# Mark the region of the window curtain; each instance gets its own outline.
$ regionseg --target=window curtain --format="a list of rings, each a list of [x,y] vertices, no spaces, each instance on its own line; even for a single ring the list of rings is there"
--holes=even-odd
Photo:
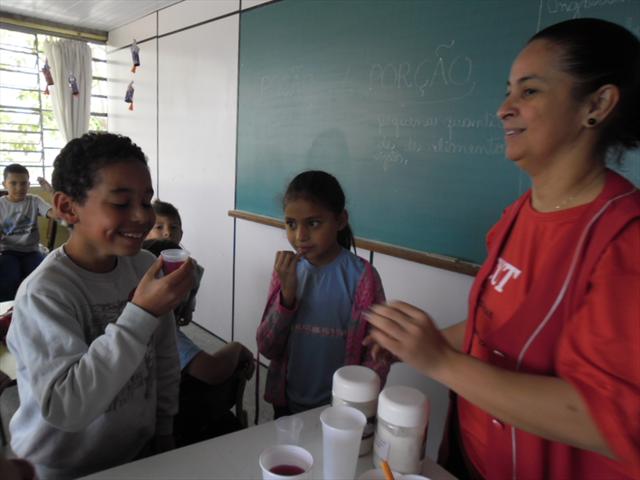
[[[87,43],[73,40],[61,39],[46,40],[43,46],[45,54],[51,69],[54,85],[50,90],[54,116],[58,124],[60,131],[67,142],[82,135],[87,132],[89,127],[92,75],[92,56],[90,48]],[[69,83],[70,74],[76,78],[79,94],[74,96]]]

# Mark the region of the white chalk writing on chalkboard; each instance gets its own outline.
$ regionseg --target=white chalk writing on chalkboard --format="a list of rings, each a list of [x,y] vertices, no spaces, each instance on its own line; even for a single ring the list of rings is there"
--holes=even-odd
[[[547,0],[546,2],[547,12],[552,14],[561,13],[568,13],[572,14],[572,18],[579,18],[588,10],[599,7],[612,6],[610,5],[625,3],[627,0]]]
[[[457,100],[461,99],[471,94],[475,88],[476,82],[472,80],[473,70],[473,62],[471,58],[465,55],[457,55],[450,59],[445,56],[455,47],[455,39],[447,43],[438,45],[434,50],[435,60],[431,58],[426,58],[417,63],[402,62],[398,63],[378,63],[372,64],[369,70],[369,92],[375,94],[378,89],[394,89],[398,90],[407,89],[416,90],[419,97],[423,99],[431,88],[438,87],[438,98],[427,98],[425,102],[439,102]],[[442,87],[449,87],[448,94],[442,95]]]
[[[382,162],[383,170],[388,170],[391,165],[407,166],[411,161],[404,155],[425,152],[430,152],[447,154],[484,155],[504,155],[504,142],[501,134],[502,126],[495,113],[487,111],[476,117],[463,116],[459,117],[450,115],[444,116],[433,116],[422,118],[411,116],[404,117],[396,115],[378,115],[377,119],[378,127],[377,133],[379,138],[374,155],[374,159]],[[456,131],[488,129],[487,135],[482,142],[459,139]],[[412,131],[430,129],[440,133],[435,136],[432,142],[425,143],[425,136],[420,134],[414,135]]]
[[[305,71],[305,67],[301,65],[297,65],[288,68],[284,71],[276,74],[263,75],[260,79],[260,96],[265,97],[286,97],[303,96],[307,94],[306,87],[312,82],[314,78],[312,74]]]

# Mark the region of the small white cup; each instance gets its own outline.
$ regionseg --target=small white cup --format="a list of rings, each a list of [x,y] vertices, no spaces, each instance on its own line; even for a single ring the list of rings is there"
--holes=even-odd
[[[406,474],[395,478],[399,478],[399,480],[431,480],[429,479],[431,478],[416,474]]]
[[[326,409],[321,413],[320,418],[322,424],[323,438],[323,480],[334,480],[353,479],[356,471],[362,434],[367,421],[365,415],[357,409],[347,406],[334,406]]]
[[[262,476],[263,480],[307,480],[311,479],[311,470],[313,466],[313,457],[308,451],[301,447],[293,445],[279,445],[266,448],[259,457],[259,462],[262,472]],[[275,467],[296,467],[303,472],[296,474],[287,474]],[[279,471],[283,473],[276,473]]]
[[[299,445],[300,436],[304,423],[302,419],[296,416],[284,416],[275,420],[275,425],[277,437],[277,443],[280,444]]]
[[[160,251],[163,261],[163,270],[165,274],[169,274],[180,267],[189,257],[189,252],[183,249],[168,249]]]

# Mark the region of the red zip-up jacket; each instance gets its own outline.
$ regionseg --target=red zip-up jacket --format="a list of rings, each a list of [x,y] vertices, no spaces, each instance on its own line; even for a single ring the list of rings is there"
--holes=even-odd
[[[614,461],[596,453],[553,442],[517,429],[496,419],[488,427],[488,446],[485,462],[485,474],[488,479],[615,479],[640,478],[640,337],[638,347],[628,360],[628,370],[622,378],[606,378],[598,371],[597,359],[588,358],[580,365],[562,365],[558,360],[560,349],[568,348],[562,331],[575,316],[589,294],[594,271],[605,250],[621,232],[640,219],[640,192],[621,176],[609,170],[604,190],[576,223],[576,228],[550,253],[551,261],[547,262],[525,300],[506,323],[483,335],[480,349],[482,360],[506,369],[527,373],[563,377],[568,368],[593,369],[593,379],[589,380],[588,372],[577,375],[567,374],[567,380],[578,390],[585,401],[593,418],[618,460]],[[477,310],[483,287],[492,271],[523,205],[531,199],[528,192],[508,208],[494,230],[488,258],[477,277],[470,294],[468,323],[463,350],[470,353]],[[629,309],[635,309],[636,325],[630,331],[640,333],[640,291],[636,297],[627,299]],[[626,402],[624,408],[612,409],[611,394],[601,392],[624,388],[619,401]],[[639,262],[640,252],[630,252],[628,262]],[[619,417],[623,411],[633,412],[627,422]],[[609,346],[611,356],[620,353]],[[620,338],[624,342],[634,342],[633,338]],[[635,399],[637,407],[629,405]]]

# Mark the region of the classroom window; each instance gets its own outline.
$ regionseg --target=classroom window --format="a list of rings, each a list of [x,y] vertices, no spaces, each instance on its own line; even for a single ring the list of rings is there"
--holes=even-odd
[[[64,141],[53,114],[50,96],[44,94],[45,81],[40,71],[45,61],[43,43],[49,37],[45,35],[19,32],[0,28],[0,170],[10,163],[22,163],[29,171],[32,184],[36,184],[36,178],[41,175],[50,181],[55,157],[64,145]],[[103,131],[107,130],[106,83],[106,45],[89,43],[92,53],[92,82],[91,113],[89,129],[93,131]]]

